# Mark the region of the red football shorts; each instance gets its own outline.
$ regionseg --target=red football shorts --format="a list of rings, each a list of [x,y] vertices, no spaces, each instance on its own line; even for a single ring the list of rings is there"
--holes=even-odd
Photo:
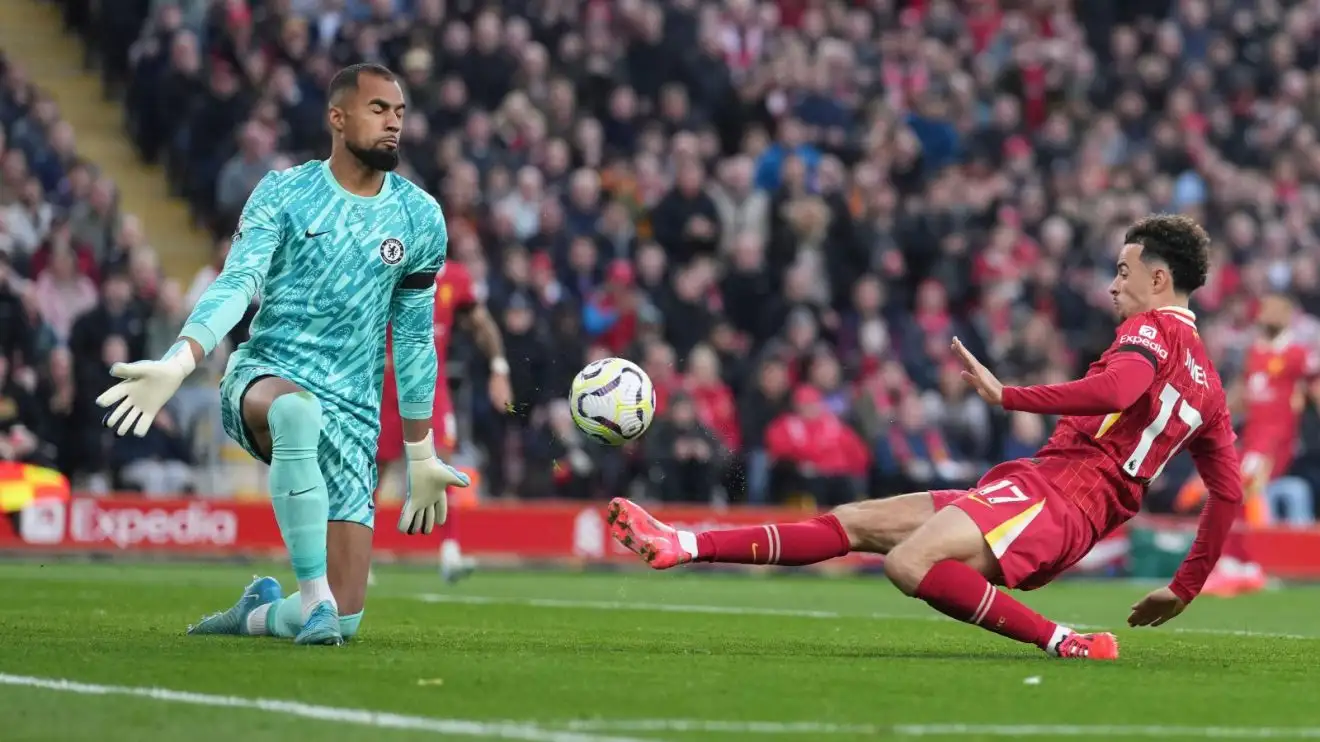
[[[1060,495],[1059,491],[1029,459],[1005,462],[987,472],[972,491],[944,490],[931,492],[936,510],[948,506],[957,507],[969,515],[979,528],[999,563],[1003,587],[1032,591],[1049,583],[1081,559],[1090,551],[1096,540],[1091,524],[1074,504]]]

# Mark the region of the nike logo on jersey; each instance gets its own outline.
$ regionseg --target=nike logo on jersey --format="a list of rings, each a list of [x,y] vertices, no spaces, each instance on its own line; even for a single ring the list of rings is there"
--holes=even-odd
[[[328,230],[320,232],[314,232],[310,229],[308,229],[305,234],[305,237],[309,239],[329,234],[333,230]]]
[[[297,491],[290,491],[288,497],[295,497],[303,495],[314,491],[317,487],[312,487],[303,490]]]

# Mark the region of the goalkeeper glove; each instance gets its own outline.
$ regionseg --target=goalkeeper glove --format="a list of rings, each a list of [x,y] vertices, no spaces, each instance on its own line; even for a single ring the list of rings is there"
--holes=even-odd
[[[96,398],[96,403],[101,407],[110,409],[103,422],[120,436],[124,436],[131,430],[139,438],[147,433],[160,410],[195,368],[195,361],[187,340],[178,340],[160,360],[128,363],[115,363],[110,370],[111,375],[122,380]]]
[[[397,526],[398,530],[409,535],[430,534],[434,526],[445,523],[447,513],[447,488],[451,486],[467,487],[470,483],[468,476],[450,466],[439,459],[434,450],[432,433],[428,432],[425,438],[418,442],[404,442],[408,467],[408,491]]]

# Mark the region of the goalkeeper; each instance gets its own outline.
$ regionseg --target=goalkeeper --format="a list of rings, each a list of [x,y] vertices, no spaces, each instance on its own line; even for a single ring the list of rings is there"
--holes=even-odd
[[[248,339],[232,356],[221,384],[223,422],[228,434],[254,456],[270,464],[268,490],[298,583],[298,592],[283,598],[277,580],[262,576],[248,586],[236,605],[189,628],[189,634],[270,635],[293,638],[296,644],[335,645],[356,634],[361,621],[371,557],[377,444],[387,322],[393,325],[395,369],[408,463],[408,493],[397,527],[407,534],[427,534],[446,517],[446,486],[467,486],[468,479],[435,457],[430,417],[438,373],[432,325],[436,276],[446,257],[447,233],[439,205],[427,194],[395,173],[405,97],[394,75],[383,66],[364,64],[344,68],[330,83],[328,117],[333,139],[331,158],[265,175],[245,205],[224,270],[195,306],[176,343],[161,360],[115,365],[110,372],[122,381],[97,398],[118,435],[147,433],[156,414],[194,368],[236,324],[254,297],[262,299]]]

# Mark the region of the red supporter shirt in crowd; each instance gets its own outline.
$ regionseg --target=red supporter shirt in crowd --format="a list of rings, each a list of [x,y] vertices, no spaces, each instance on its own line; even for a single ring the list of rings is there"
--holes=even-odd
[[[1315,379],[1320,372],[1320,354],[1294,341],[1291,333],[1286,331],[1273,340],[1259,340],[1248,350],[1243,372],[1245,417],[1241,438],[1244,455],[1252,453],[1262,455],[1270,462],[1271,478],[1283,475],[1291,464],[1304,405],[1306,383]]]
[[[738,423],[736,403],[729,387],[721,382],[705,384],[689,379],[684,386],[692,398],[700,419],[731,452],[739,452],[741,445],[741,431]]]
[[[1138,513],[1148,485],[1180,450],[1189,450],[1210,493],[1191,551],[1170,586],[1183,601],[1196,597],[1219,556],[1225,538],[1240,510],[1243,492],[1230,415],[1222,384],[1197,333],[1194,314],[1182,307],[1167,307],[1138,314],[1120,325],[1114,342],[1081,380],[1055,385],[1004,389],[1004,409],[1064,415],[1037,457],[1063,496],[1074,502],[1102,537]]]

